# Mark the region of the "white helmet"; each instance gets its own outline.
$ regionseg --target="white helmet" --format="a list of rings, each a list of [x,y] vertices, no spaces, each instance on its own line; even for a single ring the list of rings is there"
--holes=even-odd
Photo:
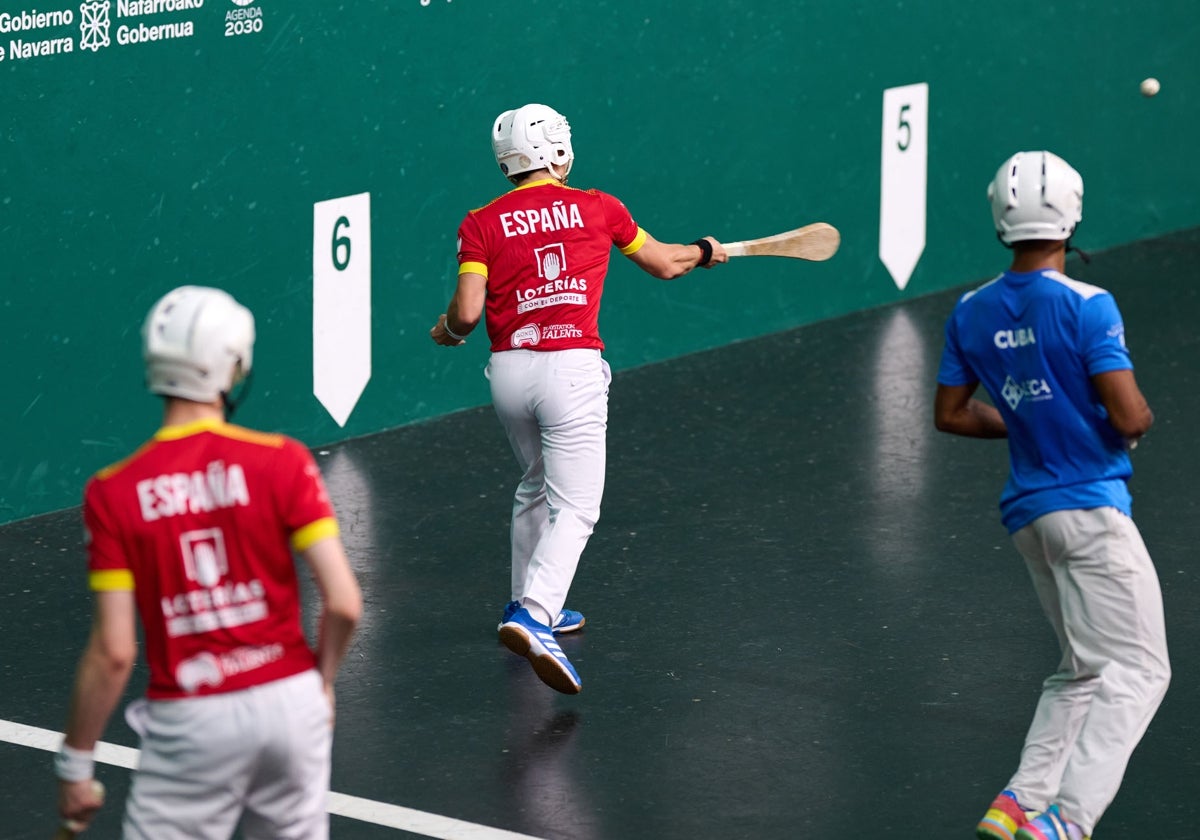
[[[495,121],[492,133],[492,143],[494,154],[502,172],[508,177],[549,167],[553,164],[565,166],[564,180],[573,162],[570,128],[566,118],[550,107],[539,104],[528,104],[517,109],[505,111]]]
[[[1028,240],[1068,240],[1082,217],[1083,182],[1080,174],[1063,159],[1048,151],[1018,152],[1002,165],[988,188],[988,198],[991,204],[994,224],[1001,241],[1007,244]]]
[[[212,402],[222,397],[231,408],[228,393],[250,373],[255,330],[253,315],[227,293],[219,289],[196,286],[182,286],[166,294],[150,310],[142,329],[143,349],[148,389],[153,393],[201,402]]]

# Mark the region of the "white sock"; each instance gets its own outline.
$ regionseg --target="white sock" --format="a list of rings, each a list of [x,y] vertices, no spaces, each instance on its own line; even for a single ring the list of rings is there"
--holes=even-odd
[[[522,605],[529,613],[534,620],[546,626],[550,626],[552,620],[547,610],[537,603],[529,599],[525,599]]]

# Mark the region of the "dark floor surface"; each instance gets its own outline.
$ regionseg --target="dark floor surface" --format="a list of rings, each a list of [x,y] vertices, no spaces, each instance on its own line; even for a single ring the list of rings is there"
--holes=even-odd
[[[495,625],[508,594],[507,527],[515,464],[489,407],[321,449],[320,457],[366,597],[366,617],[340,681],[333,790],[550,840],[674,840],[748,838],[963,840],[1014,767],[1042,680],[1056,664],[1054,641],[995,506],[1007,467],[1004,442],[960,439],[935,433],[930,414],[943,325],[958,292],[942,293],[618,374],[612,385],[608,480],[602,518],[585,555],[568,605],[587,613],[588,627],[563,643],[585,682],[579,697],[558,696],[496,642]],[[1135,453],[1135,516],[1160,571],[1174,668],[1173,687],[1130,764],[1123,788],[1096,832],[1098,840],[1196,840],[1200,833],[1200,612],[1197,411],[1200,406],[1200,231],[1190,231],[1068,263],[1072,276],[1113,290],[1122,309],[1140,383],[1157,415],[1156,426]],[[62,726],[72,671],[90,620],[77,511],[65,511],[0,528],[0,636],[0,719],[57,730]],[[46,838],[55,822],[49,752],[0,742],[0,838]],[[332,837],[350,840],[420,835],[334,816]],[[128,771],[101,767],[114,801],[128,789]],[[116,837],[119,808],[99,819],[90,838]],[[114,719],[105,739],[136,747],[125,723]]]

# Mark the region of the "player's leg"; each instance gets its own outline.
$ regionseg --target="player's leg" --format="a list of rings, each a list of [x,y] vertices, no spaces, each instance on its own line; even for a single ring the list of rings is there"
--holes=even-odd
[[[331,747],[333,734],[331,712],[318,672],[310,671],[254,689],[253,713],[266,740],[256,772],[248,790],[242,827],[244,840],[327,840],[329,835],[328,798]]]
[[[609,369],[597,351],[575,350],[543,354],[539,361],[541,389],[534,403],[541,428],[549,523],[534,551],[528,570],[522,607],[499,628],[500,640],[513,652],[528,658],[541,681],[562,693],[573,694],[581,690],[580,678],[548,626],[562,609],[581,554],[598,516],[604,480]]]
[[[1022,751],[1018,769],[1008,785],[1025,807],[1043,811],[1056,799],[1062,777],[1098,682],[1096,663],[1076,647],[1064,620],[1061,584],[1065,566],[1072,552],[1072,533],[1065,512],[1056,512],[1041,517],[1013,535],[1014,543],[1024,558],[1041,606],[1057,637],[1062,655],[1057,670],[1046,679]]]
[[[537,443],[539,439],[536,420],[506,427],[515,452],[518,446],[522,446],[522,456],[517,458],[523,474],[514,494],[510,530],[511,554],[511,596],[513,601],[520,601],[526,589],[530,563],[538,542],[549,526],[549,522],[542,456],[540,452],[534,453],[529,446],[530,441]]]
[[[490,387],[494,408],[507,436],[522,475],[514,495],[511,523],[511,598],[518,602],[525,593],[527,569],[537,544],[549,524],[541,447],[541,432],[531,406],[531,367],[536,360],[533,352],[517,350],[492,355],[486,373]]]
[[[255,758],[256,734],[239,725],[234,694],[149,703],[137,720],[142,737],[140,758],[127,802],[123,828],[124,840],[229,840],[242,812],[242,800]]]
[[[557,616],[563,607],[581,555],[599,517],[606,472],[606,442],[610,370],[597,351],[577,350],[554,353],[545,370],[545,389],[538,407],[550,525],[543,533],[531,558],[525,595],[543,608],[551,616]]]
[[[1066,565],[1064,587],[1064,616],[1075,646],[1098,664],[1097,686],[1062,779],[1058,800],[1064,814],[1089,834],[1119,789],[1128,761],[1164,697],[1170,678],[1161,592],[1156,571],[1134,522],[1112,507],[1070,512],[1078,550]]]

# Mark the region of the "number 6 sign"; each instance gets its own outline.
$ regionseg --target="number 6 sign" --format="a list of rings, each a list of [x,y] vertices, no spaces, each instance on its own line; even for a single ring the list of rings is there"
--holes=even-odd
[[[344,426],[371,376],[371,233],[369,192],[314,203],[313,224],[313,393],[340,426]]]

